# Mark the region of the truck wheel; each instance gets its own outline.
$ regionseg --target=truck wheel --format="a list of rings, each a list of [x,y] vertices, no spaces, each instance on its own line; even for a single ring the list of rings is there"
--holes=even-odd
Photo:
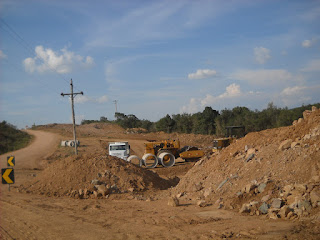
[[[135,155],[131,155],[127,160],[128,162],[132,162],[131,163],[140,167],[142,166],[142,161],[139,157]]]
[[[159,151],[157,155],[161,164],[162,164],[162,166],[166,167],[170,167],[174,165],[175,163],[175,157],[170,151],[162,150],[163,151]]]
[[[158,158],[154,155],[150,153],[147,154],[146,154],[142,157],[142,161],[145,167],[148,168],[153,168],[157,166],[158,164]]]

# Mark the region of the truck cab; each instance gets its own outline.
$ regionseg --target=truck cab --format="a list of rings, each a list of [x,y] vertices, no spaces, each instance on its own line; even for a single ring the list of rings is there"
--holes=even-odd
[[[128,142],[110,142],[108,147],[109,155],[111,156],[115,156],[124,160],[127,160],[130,154],[130,144],[129,146]]]

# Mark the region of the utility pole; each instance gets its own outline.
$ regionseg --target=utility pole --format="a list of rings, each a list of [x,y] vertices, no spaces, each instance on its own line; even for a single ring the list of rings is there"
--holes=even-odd
[[[71,93],[65,93],[67,94],[61,93],[61,96],[70,95],[71,99],[72,114],[73,124],[73,131],[75,147],[75,152],[76,156],[78,154],[77,147],[76,130],[75,120],[74,107],[74,97],[79,94],[83,95],[83,92],[82,91],[78,93],[74,93],[73,91],[73,87],[72,78],[70,83],[71,89]]]
[[[113,102],[115,103],[115,113],[119,112],[117,110],[117,104],[118,100],[114,100]]]

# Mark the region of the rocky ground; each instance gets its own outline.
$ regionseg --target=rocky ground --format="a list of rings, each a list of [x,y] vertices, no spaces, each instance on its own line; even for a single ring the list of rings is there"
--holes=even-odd
[[[304,117],[294,122],[292,126],[258,132],[249,134],[218,153],[211,154],[213,136],[206,136],[190,134],[147,133],[142,129],[125,130],[118,126],[106,123],[95,123],[79,126],[77,130],[80,141],[79,155],[74,157],[72,148],[59,146],[58,140],[53,147],[55,152],[38,157],[29,156],[34,162],[36,169],[32,169],[28,163],[25,168],[17,169],[17,185],[12,187],[13,191],[7,194],[6,190],[2,185],[0,198],[1,202],[0,235],[3,239],[91,239],[279,239],[319,239],[320,231],[320,187],[320,144],[320,110],[314,108],[304,113]],[[108,141],[124,140],[129,141],[133,153],[139,156],[143,155],[143,143],[148,140],[162,140],[165,139],[180,139],[182,145],[193,145],[206,149],[206,156],[195,162],[185,162],[179,158],[175,166],[167,168],[146,169],[105,154]],[[67,140],[72,138],[72,126],[67,124],[51,124],[37,128],[60,135],[59,140]],[[45,218],[56,225],[44,226]],[[94,229],[96,234],[90,235],[86,234]],[[60,224],[58,219],[64,219]]]

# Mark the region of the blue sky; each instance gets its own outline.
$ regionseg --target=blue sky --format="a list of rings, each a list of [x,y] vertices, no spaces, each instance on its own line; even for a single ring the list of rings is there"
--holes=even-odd
[[[21,128],[27,125],[53,123],[71,123],[71,108],[69,98],[60,96],[61,92],[70,93],[69,79],[73,79],[76,92],[83,91],[84,95],[76,96],[75,112],[77,121],[84,119],[99,119],[101,115],[114,120],[115,105],[112,101],[117,100],[118,111],[127,114],[135,114],[138,118],[156,121],[167,114],[202,112],[206,105],[218,110],[240,106],[245,106],[253,110],[265,108],[270,101],[279,107],[295,107],[305,104],[320,102],[320,26],[320,1],[286,1],[282,0],[250,1],[243,0],[231,1],[214,0],[202,1],[173,0],[167,1],[101,1],[1,0],[0,8],[0,120],[5,120]]]

